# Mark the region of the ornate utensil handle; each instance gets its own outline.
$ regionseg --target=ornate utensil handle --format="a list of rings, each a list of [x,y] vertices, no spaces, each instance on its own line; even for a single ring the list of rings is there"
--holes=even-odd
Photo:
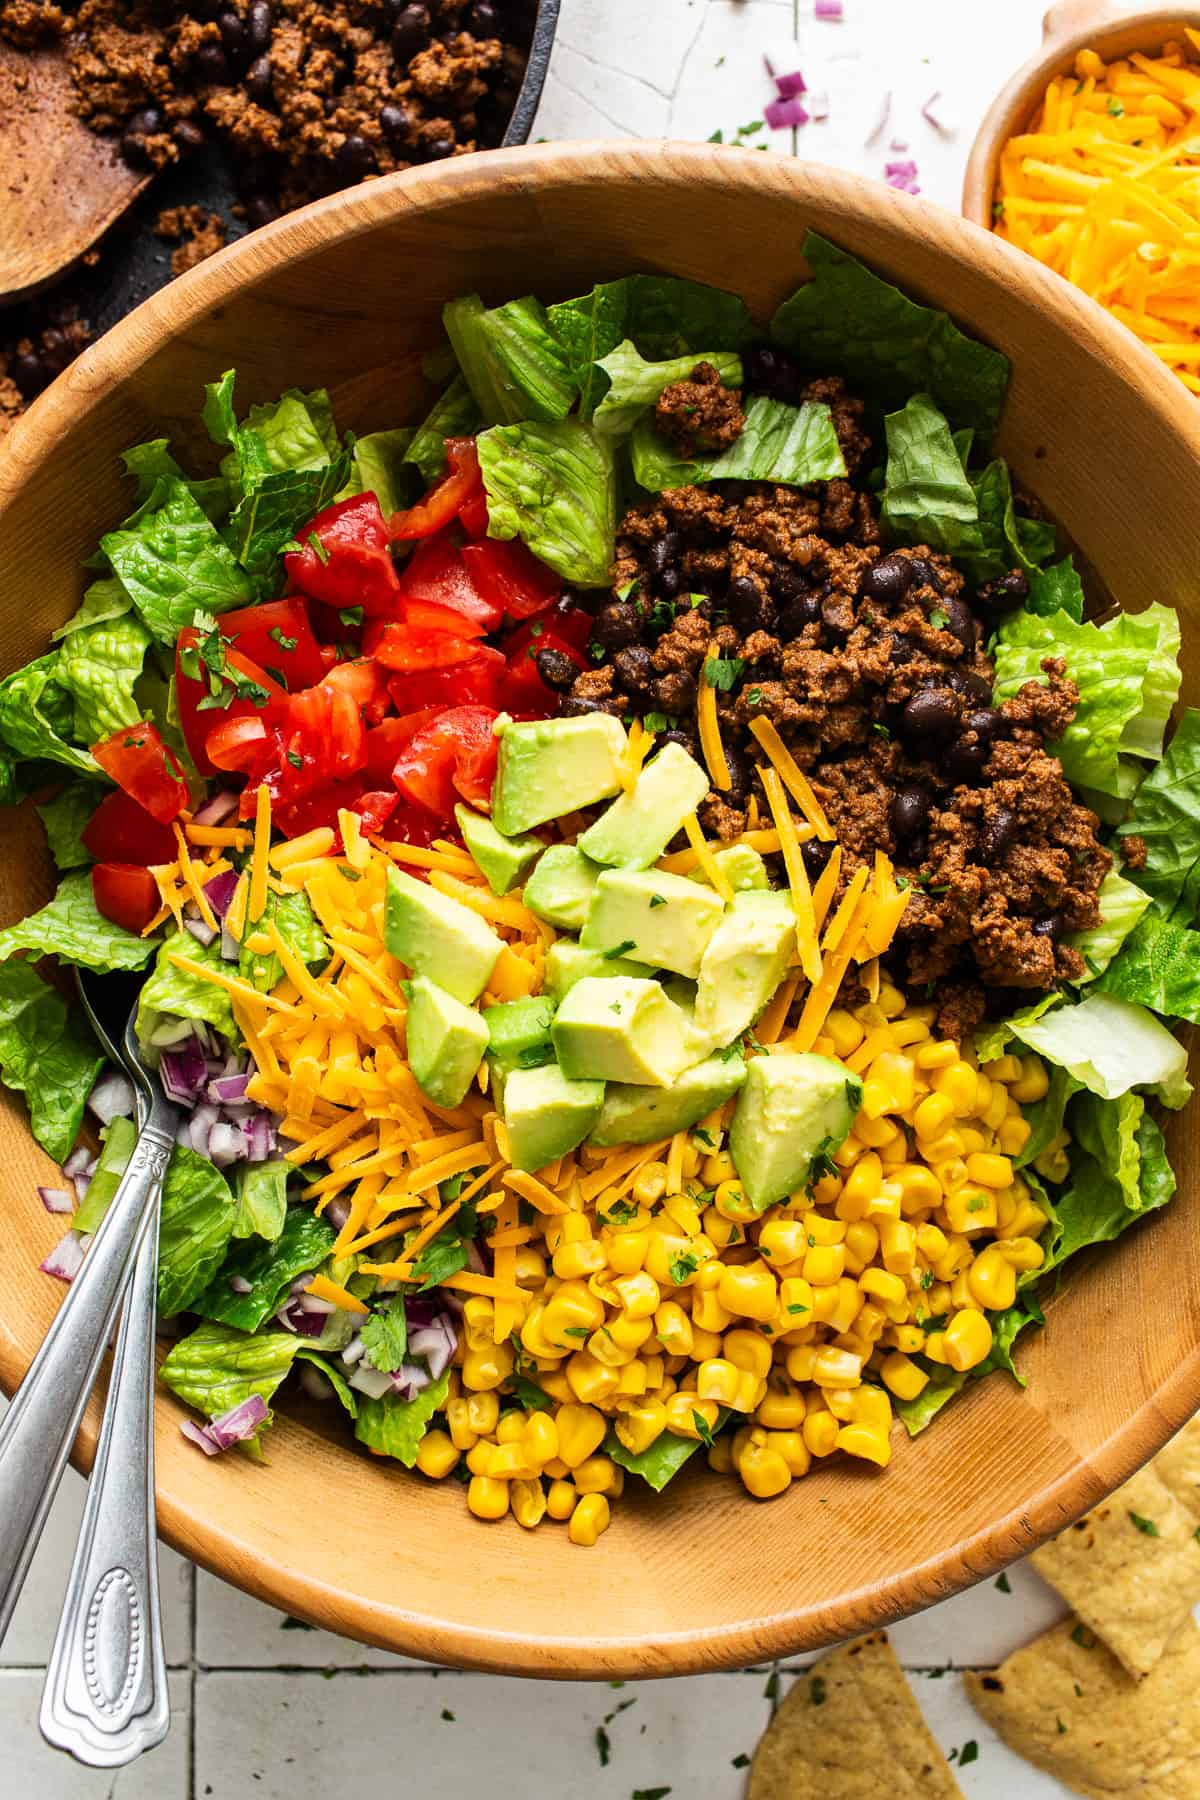
[[[160,1614],[155,1526],[153,1424],[155,1318],[159,1209],[154,1205],[138,1254],[124,1308],[82,1526],[43,1694],[40,1723],[44,1738],[90,1766],[115,1768],[165,1739],[170,1722]]]

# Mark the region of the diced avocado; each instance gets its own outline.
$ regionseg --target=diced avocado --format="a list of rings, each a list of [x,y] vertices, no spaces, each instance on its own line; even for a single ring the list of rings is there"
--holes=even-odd
[[[555,1063],[531,1070],[516,1069],[509,1073],[504,1084],[503,1115],[509,1139],[512,1166],[518,1170],[535,1171],[569,1152],[586,1137],[595,1122],[603,1102],[604,1084],[598,1080],[570,1080]]]
[[[863,1084],[839,1062],[816,1054],[784,1054],[757,1056],[748,1065],[746,1081],[739,1095],[730,1130],[729,1150],[749,1202],[759,1213],[808,1182],[818,1159],[835,1151],[845,1140],[859,1106]]]
[[[544,848],[542,841],[533,835],[507,837],[498,831],[489,818],[459,803],[455,808],[455,816],[467,848],[494,894],[503,896],[514,886]]]
[[[523,893],[524,904],[539,917],[560,929],[579,930],[585,922],[601,871],[600,867],[574,846],[559,843],[546,850],[527,881]]]
[[[769,889],[770,884],[765,862],[759,853],[748,845],[736,844],[714,852],[714,861],[729,882],[735,893],[743,891]],[[698,867],[691,872],[689,878],[696,881],[705,881],[704,871]]]
[[[700,967],[693,1024],[715,1047],[729,1044],[753,1023],[783,980],[796,944],[795,920],[789,905],[784,911],[767,904],[768,896],[758,889],[737,898],[758,900],[757,906],[734,906],[720,921],[705,950]]]
[[[500,744],[492,800],[492,821],[498,831],[510,836],[575,810],[614,796],[621,788],[622,759],[626,746],[626,733],[619,720],[600,712],[545,721],[503,722],[499,728]]]
[[[488,1053],[506,1071],[519,1067],[535,1067],[554,1059],[550,1030],[555,1011],[554,1001],[544,996],[528,996],[486,1008],[482,1016],[489,1036]]]
[[[655,973],[652,967],[623,957],[610,958],[594,950],[587,950],[571,939],[559,938],[546,953],[545,984],[547,994],[559,1003],[576,982],[588,976],[610,977],[631,976],[648,979]]]
[[[750,888],[735,892],[732,904],[733,911],[738,913],[771,912],[779,916],[796,919],[790,893],[787,889],[768,888]]]
[[[644,766],[633,789],[621,794],[579,838],[579,847],[596,862],[606,865],[643,870],[656,861],[709,791],[709,775],[679,744],[669,743]]]
[[[692,1059],[683,1016],[655,981],[625,977],[607,978],[589,977],[575,983],[556,1013],[552,1034],[559,1065],[572,1078],[612,1080],[659,1087],[670,1085]]]
[[[475,912],[393,866],[388,869],[385,939],[387,949],[414,972],[438,982],[456,999],[470,1004],[485,986],[503,946],[500,939]]]
[[[409,1002],[406,1022],[407,1054],[412,1073],[423,1092],[438,1105],[456,1107],[469,1089],[488,1044],[488,1028],[479,1012],[458,1000],[442,986],[419,974],[408,985]]]
[[[719,895],[681,876],[655,871],[609,870],[602,874],[579,942],[586,948],[616,951],[653,966],[694,978],[698,975],[702,954],[724,911]]]
[[[639,1085],[614,1083],[606,1088],[604,1103],[588,1142],[600,1147],[653,1142],[691,1127],[735,1093],[746,1079],[746,1065],[739,1054],[727,1059],[717,1056],[697,1064],[680,1075],[669,1089],[654,1089]]]

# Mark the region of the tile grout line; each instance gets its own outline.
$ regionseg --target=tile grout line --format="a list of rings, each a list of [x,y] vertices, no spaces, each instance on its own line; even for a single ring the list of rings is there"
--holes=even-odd
[[[190,1612],[188,1683],[189,1705],[187,1759],[187,1788],[188,1800],[196,1800],[197,1784],[196,1757],[198,1684],[197,1679],[198,1585],[196,1564],[189,1559],[188,1573]]]

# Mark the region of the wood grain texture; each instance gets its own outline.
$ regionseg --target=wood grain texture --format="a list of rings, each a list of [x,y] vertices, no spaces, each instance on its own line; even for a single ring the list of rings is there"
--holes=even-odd
[[[962,209],[967,218],[990,229],[1000,153],[1009,137],[1026,128],[1050,79],[1072,69],[1079,50],[1093,47],[1105,61],[1139,51],[1152,56],[1168,38],[1178,37],[1182,24],[1200,28],[1200,6],[1166,6],[1147,0],[1132,4],[1116,0],[1062,0],[1045,14],[1043,46],[1006,84],[986,114],[973,143],[964,176]]]
[[[1200,416],[1182,388],[1110,319],[1038,264],[952,215],[851,176],[716,146],[642,143],[515,149],[372,183],[280,221],[172,283],[83,355],[16,426],[0,466],[0,564],[6,669],[37,653],[80,595],[79,560],[125,507],[116,456],[126,445],[167,430],[191,452],[201,383],[235,364],[242,407],[292,386],[330,385],[342,426],[371,431],[416,416],[425,396],[414,353],[438,341],[442,300],[477,286],[491,302],[532,290],[549,300],[641,267],[739,287],[760,319],[806,275],[798,245],[812,224],[1011,355],[1014,373],[1000,441],[1015,470],[1086,549],[1102,581],[1132,610],[1159,599],[1184,616],[1185,698],[1200,700],[1200,627],[1195,520],[1200,509]],[[159,1518],[166,1537],[201,1563],[280,1607],[337,1631],[428,1659],[544,1676],[666,1675],[746,1665],[828,1642],[917,1610],[1018,1558],[1121,1482],[1200,1404],[1200,1240],[1194,1220],[1200,1109],[1169,1120],[1180,1198],[1114,1249],[1083,1258],[1049,1308],[1049,1325],[1023,1355],[1029,1388],[998,1379],[979,1385],[916,1443],[898,1442],[890,1471],[821,1466],[770,1506],[750,1502],[731,1481],[688,1470],[661,1498],[628,1487],[609,1531],[590,1552],[570,1548],[563,1533],[471,1521],[458,1483],[433,1486],[354,1450],[339,1416],[289,1411],[270,1438],[269,1467],[199,1457],[177,1431],[182,1409],[166,1394],[159,1399]],[[54,1312],[59,1290],[35,1268],[61,1227],[41,1210],[33,1186],[48,1168],[30,1141],[17,1103],[0,1113],[7,1282],[0,1304],[0,1381],[13,1388]],[[12,919],[49,884],[32,832],[6,814],[0,826],[0,918]],[[78,1451],[86,1465],[95,1439],[91,1412]]]
[[[0,305],[36,290],[65,270],[101,237],[147,184],[148,177],[133,170],[122,160],[114,141],[96,136],[71,110],[73,91],[66,59],[58,52],[26,54],[0,43]]]

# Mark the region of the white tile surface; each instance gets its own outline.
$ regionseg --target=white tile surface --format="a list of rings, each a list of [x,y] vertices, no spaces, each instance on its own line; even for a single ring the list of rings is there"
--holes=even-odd
[[[42,1745],[36,1727],[41,1663],[53,1632],[80,1507],[81,1482],[70,1474],[0,1660],[0,1800],[326,1800],[331,1791],[418,1792],[424,1800],[457,1800],[475,1790],[506,1800],[551,1793],[558,1800],[627,1800],[634,1791],[667,1787],[690,1800],[741,1800],[745,1779],[733,1760],[752,1751],[769,1711],[765,1672],[624,1686],[550,1684],[432,1671],[323,1633],[284,1629],[284,1617],[200,1572],[192,1611],[190,1570],[169,1551],[161,1560],[169,1657],[184,1668],[172,1677],[174,1728],[166,1747],[116,1777],[89,1774]],[[1037,44],[1044,1],[847,0],[843,25],[815,22],[812,0],[564,0],[559,39],[534,135],[549,138],[725,134],[760,118],[773,90],[761,64],[764,50],[829,94],[830,120],[748,141],[879,177],[892,155],[915,158],[924,195],[957,209],[964,160],[977,122],[999,83]],[[978,1747],[958,1777],[969,1800],[1068,1800],[1066,1790],[1010,1755],[970,1709],[957,1669],[996,1661],[1058,1617],[1058,1601],[1027,1567],[1009,1571],[1007,1594],[990,1582],[893,1628],[893,1639],[934,1733],[947,1753]],[[921,117],[922,104],[940,88],[939,116],[957,128],[940,131]],[[888,122],[867,144],[887,91],[892,97]],[[596,1731],[608,1733],[603,1766]]]

